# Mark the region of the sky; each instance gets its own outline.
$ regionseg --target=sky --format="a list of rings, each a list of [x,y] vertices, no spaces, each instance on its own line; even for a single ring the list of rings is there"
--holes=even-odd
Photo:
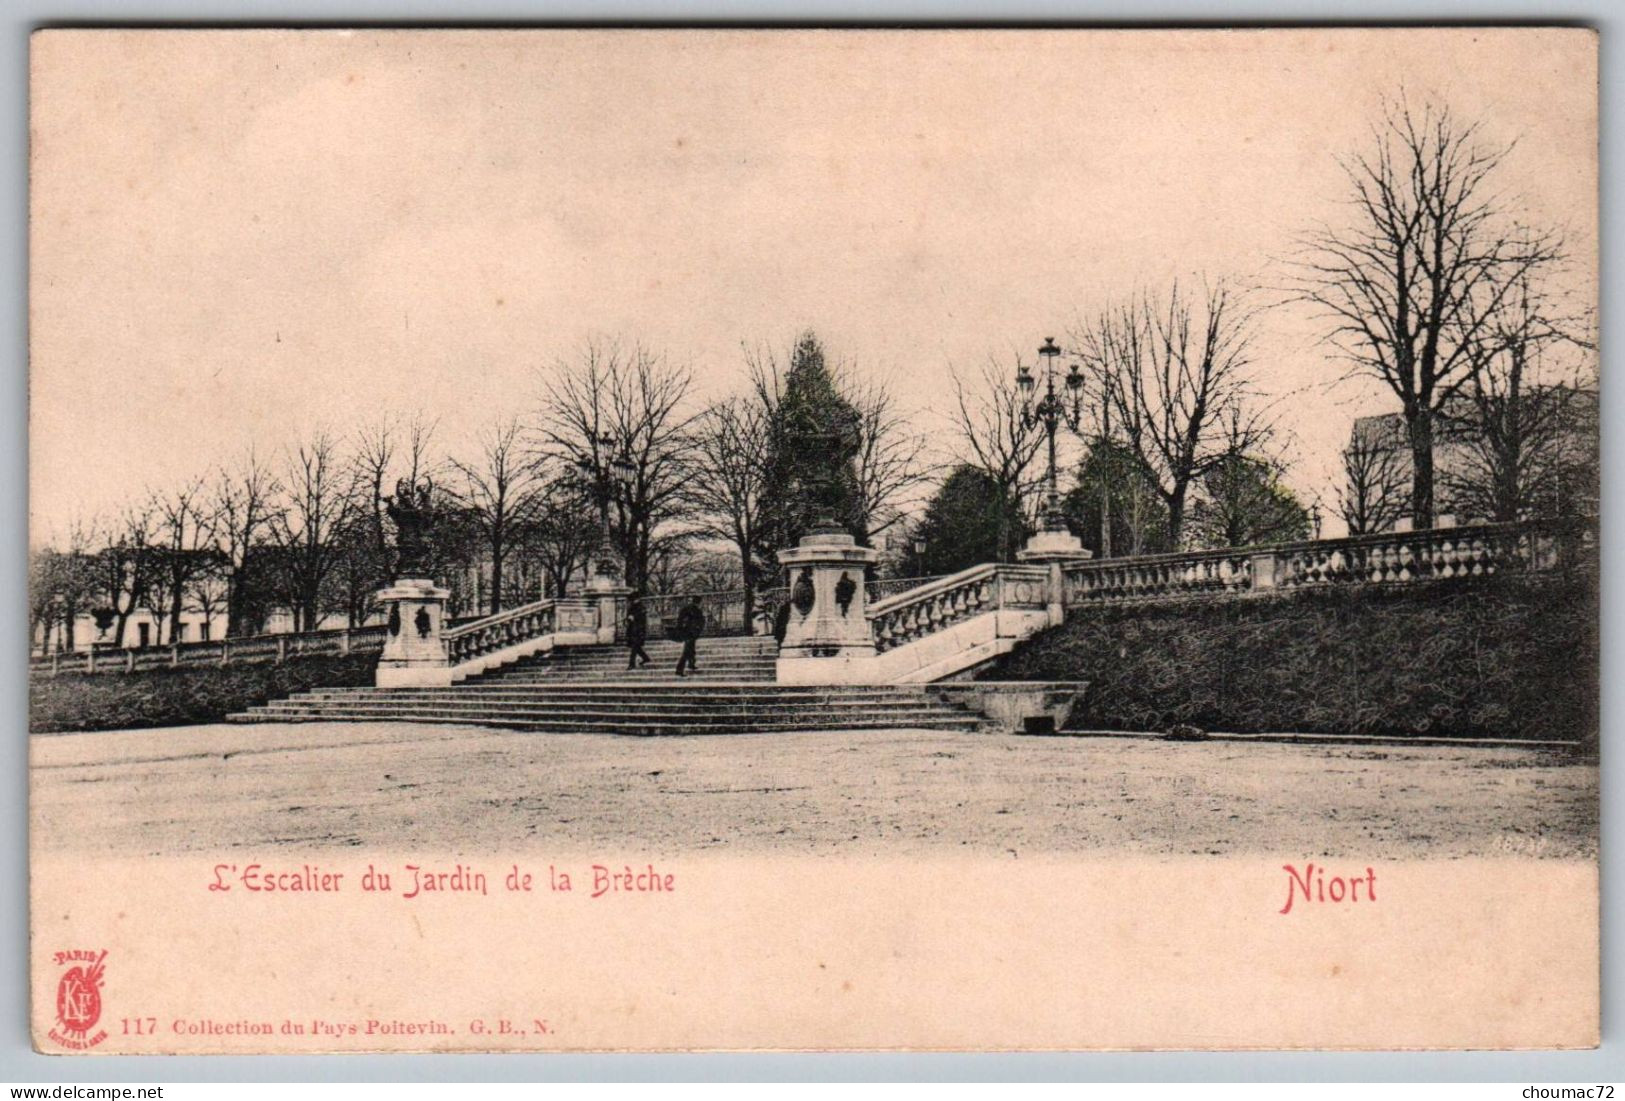
[[[324,427],[340,436],[389,413],[438,417],[438,444],[461,452],[484,425],[537,407],[538,376],[595,339],[637,340],[694,369],[702,399],[742,383],[747,344],[786,348],[807,328],[855,372],[887,379],[940,450],[952,420],[951,372],[1024,355],[1116,297],[1182,280],[1234,278],[1272,302],[1297,235],[1346,216],[1338,157],[1365,147],[1385,94],[1438,99],[1514,147],[1501,176],[1510,204],[1568,235],[1580,286],[1594,282],[1597,223],[1595,37],[1585,30],[1404,29],[1400,31],[625,32],[38,32],[32,42],[30,313],[31,514],[35,539],[230,462],[252,447],[266,457]],[[1379,387],[1347,381],[1312,314],[1279,305],[1259,315],[1254,346],[1258,388],[1279,401],[1298,492],[1330,502],[1352,417],[1397,408]]]

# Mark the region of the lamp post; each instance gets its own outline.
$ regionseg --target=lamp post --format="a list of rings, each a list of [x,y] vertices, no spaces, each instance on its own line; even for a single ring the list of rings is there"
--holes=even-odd
[[[625,447],[617,447],[613,438],[605,433],[597,438],[597,452],[600,457],[608,452],[612,456],[606,466],[600,458],[580,461],[578,465],[593,478],[593,486],[601,518],[600,545],[596,556],[595,571],[599,578],[614,579],[617,573],[616,554],[610,517],[610,507],[623,491],[629,491],[635,479],[636,469]]]
[[[1057,390],[1055,359],[1063,353],[1051,337],[1047,337],[1038,352],[1043,364],[1043,393],[1035,403],[1033,399],[1040,385],[1025,365],[1018,366],[1017,382],[1023,398],[1022,424],[1027,429],[1041,424],[1046,432],[1048,461],[1045,500],[1041,515],[1042,530],[1046,532],[1068,532],[1058,491],[1056,447],[1057,430],[1063,425],[1076,432],[1081,422],[1081,395],[1083,377],[1077,365],[1073,364],[1063,380],[1064,394]]]

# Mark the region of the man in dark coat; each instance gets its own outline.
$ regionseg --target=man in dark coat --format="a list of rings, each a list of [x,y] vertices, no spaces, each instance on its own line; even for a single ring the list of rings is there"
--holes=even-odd
[[[782,647],[787,634],[791,609],[790,603],[787,599],[780,603],[773,616],[773,635],[778,645]]]
[[[630,600],[625,620],[625,635],[629,653],[629,671],[641,664],[647,666],[651,661],[644,649],[644,644],[647,638],[647,614],[640,595],[634,594]]]
[[[677,633],[683,644],[683,649],[676,668],[676,675],[681,676],[685,675],[685,667],[689,672],[696,671],[696,644],[704,629],[705,617],[697,596],[690,596],[687,603],[682,607],[677,618]]]

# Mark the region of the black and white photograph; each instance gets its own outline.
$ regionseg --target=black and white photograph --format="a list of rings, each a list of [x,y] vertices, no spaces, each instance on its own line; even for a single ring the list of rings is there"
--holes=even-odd
[[[31,42],[29,704],[33,1043],[50,1054],[641,1050],[1583,1048],[1598,1043],[1599,615],[1598,36],[1583,28],[1406,27],[1238,30],[40,30]]]

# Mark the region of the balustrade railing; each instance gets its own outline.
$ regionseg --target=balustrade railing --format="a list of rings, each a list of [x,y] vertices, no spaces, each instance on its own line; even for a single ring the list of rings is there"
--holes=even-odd
[[[1064,577],[1066,604],[1124,601],[1180,595],[1244,594],[1254,587],[1250,553],[1243,551],[1206,551],[1193,553],[1147,556],[1086,562],[1067,567]]]
[[[307,656],[368,654],[382,651],[386,630],[383,624],[307,632],[269,634],[131,648],[96,648],[30,656],[29,673],[44,675],[100,673],[128,673],[174,668],[195,668],[253,663],[281,662]]]
[[[1556,537],[1552,531],[1525,525],[1505,524],[1423,530],[1272,547],[1277,565],[1276,586],[1284,589],[1343,584],[1383,584],[1486,576],[1514,571],[1541,570],[1555,565]]]
[[[1097,603],[1200,596],[1237,596],[1338,585],[1399,584],[1550,570],[1578,560],[1584,548],[1594,544],[1594,532],[1584,527],[1505,523],[1394,532],[1290,544],[1083,562],[1069,566],[1064,573],[1067,604]]]
[[[1048,573],[1044,567],[987,564],[933,580],[875,602],[868,611],[876,649],[880,654],[968,619],[1004,607],[1042,608],[1046,605]]]
[[[559,601],[548,599],[515,608],[445,631],[442,636],[449,662],[453,667],[482,656],[556,632],[558,624]]]

